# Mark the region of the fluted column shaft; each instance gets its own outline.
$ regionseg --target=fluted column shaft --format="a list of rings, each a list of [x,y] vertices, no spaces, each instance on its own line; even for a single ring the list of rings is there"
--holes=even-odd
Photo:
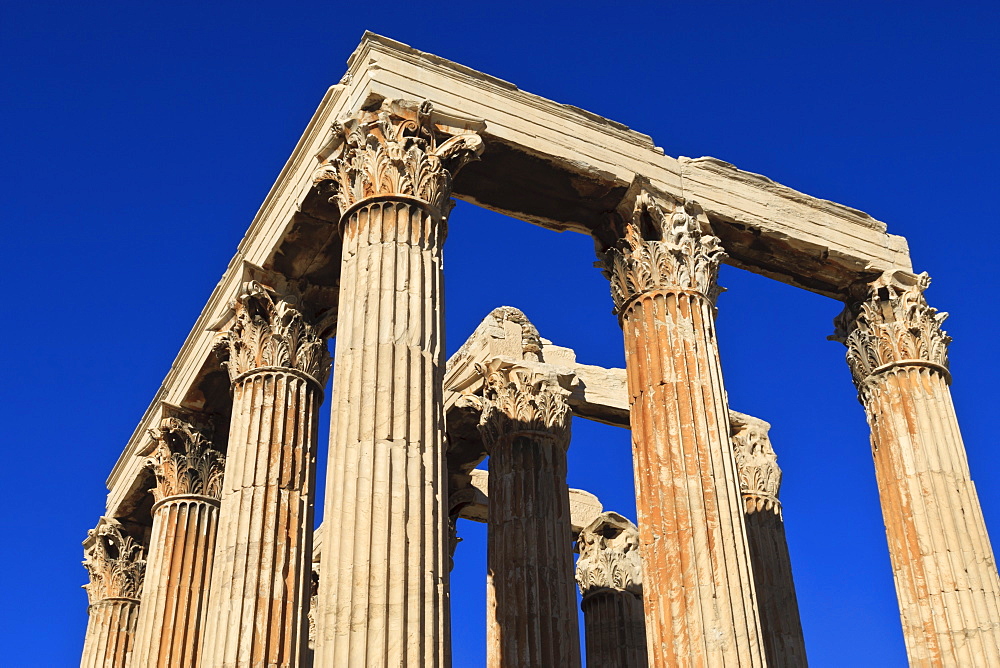
[[[140,607],[139,596],[143,586],[143,579],[146,565],[142,548],[117,520],[102,517],[96,528],[88,532],[88,537],[84,542],[85,566],[89,574],[89,583],[85,586],[90,604],[88,610],[88,622],[80,668],[129,668],[132,664],[132,653],[134,645],[136,624]]]
[[[201,495],[181,495],[169,497],[158,503],[153,512],[153,526],[143,594],[143,603],[137,628],[135,657],[131,668],[194,668],[200,664],[199,652],[208,614],[208,594],[218,523],[219,500]]]
[[[744,504],[745,520],[764,646],[768,668],[804,668],[807,664],[805,645],[797,602],[783,520],[782,506],[778,498],[782,474],[768,435],[770,425],[764,421],[731,411],[732,441]]]
[[[512,369],[484,369],[487,375],[481,429],[489,456],[487,570],[492,584],[487,615],[487,665],[491,668],[518,668],[579,667],[580,661],[568,486],[566,482],[570,415],[561,389],[556,383]]]
[[[443,668],[450,663],[446,474],[443,401],[444,345],[442,248],[445,237],[452,174],[482,148],[477,136],[455,137],[438,146],[438,128],[431,120],[428,104],[418,111],[394,106],[378,112],[363,112],[344,124],[345,142],[342,154],[319,170],[317,184],[330,190],[341,211],[343,245],[333,390],[330,450],[324,518],[323,583],[318,594],[316,668],[366,668],[408,666]]]
[[[909,661],[914,666],[1000,666],[1000,582],[978,497],[971,476],[949,389],[950,376],[947,370],[947,336],[939,327],[945,316],[928,307],[922,294],[930,278],[900,272],[877,281],[862,301],[851,304],[838,320],[838,335],[848,346],[848,357],[871,428],[873,456]]]
[[[714,326],[715,277],[722,252],[715,237],[703,234],[697,221],[677,202],[670,216],[653,197],[643,194],[638,199],[625,237],[606,259],[624,336],[633,444],[633,456],[650,664],[657,666],[713,665],[760,666],[764,662],[741,499],[729,437],[729,419]],[[660,200],[665,208],[671,205],[669,198]]]
[[[227,463],[220,506],[218,537],[212,576],[209,618],[203,657],[205,668],[255,667],[298,668],[307,649],[308,631],[307,611],[310,586],[313,516],[311,491],[314,486],[314,453],[322,391],[317,380],[293,368],[272,367],[254,370],[234,381],[234,402]]]
[[[89,618],[81,664],[81,668],[127,668],[132,665],[131,660],[136,626],[139,610],[139,600],[124,598],[107,598],[90,605],[88,610]]]
[[[588,668],[649,668],[642,594],[641,566],[638,553],[639,541],[637,527],[617,513],[604,512],[580,532],[577,545],[580,555],[576,567],[576,578],[582,597],[581,608],[584,614],[587,664]]]

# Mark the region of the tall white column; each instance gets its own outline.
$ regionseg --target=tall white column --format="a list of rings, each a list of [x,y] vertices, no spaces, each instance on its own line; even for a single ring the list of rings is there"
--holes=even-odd
[[[863,287],[836,321],[836,338],[848,346],[847,359],[871,428],[871,444],[906,645],[911,666],[1000,666],[1000,581],[976,490],[972,481],[950,391],[947,350],[950,339],[940,327],[946,315],[928,306],[923,294],[931,279],[899,270]]]
[[[443,393],[444,349],[442,256],[453,174],[483,149],[478,135],[460,134],[447,140],[430,107],[387,103],[378,111],[362,112],[342,125],[343,143],[338,154],[317,173],[317,183],[340,208],[343,248],[333,390],[330,448],[324,520],[323,582],[318,595],[316,668],[441,667],[449,665],[447,482],[443,438]]]
[[[293,290],[248,281],[233,306],[236,315],[222,340],[233,389],[233,409],[221,499],[202,664],[206,668],[299,668],[308,652],[308,609],[312,557],[314,466],[319,407],[330,361],[325,342]]]

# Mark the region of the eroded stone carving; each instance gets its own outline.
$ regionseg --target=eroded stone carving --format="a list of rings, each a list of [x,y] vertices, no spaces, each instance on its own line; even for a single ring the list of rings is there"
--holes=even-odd
[[[335,125],[334,133],[344,136],[344,143],[339,156],[325,162],[314,174],[314,184],[340,208],[342,214],[355,204],[365,199],[380,196],[409,196],[425,201],[440,216],[447,216],[452,206],[450,199],[453,176],[468,162],[478,159],[483,150],[482,138],[472,133],[464,133],[446,138],[431,118],[433,109],[430,101],[425,101],[414,111],[401,102],[385,101],[378,111],[360,113]]]
[[[245,283],[242,291],[233,304],[235,315],[228,331],[222,335],[221,347],[228,356],[225,364],[233,381],[245,374],[260,368],[277,367],[297,369],[324,385],[331,363],[325,340],[314,325],[307,320],[296,296],[284,294],[253,279]]]
[[[469,397],[482,411],[479,426],[488,448],[513,434],[528,432],[552,439],[565,450],[569,445],[571,414],[566,398],[569,394],[554,377],[511,366],[506,366],[498,362],[475,366],[484,379],[483,397]]]
[[[132,536],[125,533],[120,523],[112,519],[102,518],[97,527],[88,532],[88,537],[84,543],[85,559],[83,563],[90,576],[90,582],[85,587],[91,604],[110,598],[139,599],[145,571],[144,549]]]
[[[675,289],[691,290],[701,293],[713,302],[721,290],[717,285],[718,266],[725,254],[717,237],[704,233],[698,221],[700,209],[692,203],[686,204],[665,196],[657,197],[643,190],[637,197],[631,219],[626,223],[623,238],[604,253],[603,260],[610,280],[613,299],[618,312],[634,296],[654,290]]]
[[[216,499],[220,498],[226,458],[221,452],[213,448],[208,429],[176,417],[165,417],[158,428],[149,431],[155,443],[155,448],[147,464],[156,477],[157,485],[152,491],[156,502],[175,495],[202,495]]]
[[[927,272],[916,275],[901,270],[886,275],[869,285],[858,300],[848,303],[844,310],[835,320],[835,333],[831,338],[847,345],[847,359],[855,382],[864,395],[864,384],[871,376],[894,365],[905,363],[929,364],[938,367],[947,377],[948,360],[947,349],[951,339],[941,327],[948,315],[928,305],[923,294],[931,282]]]
[[[737,423],[734,419],[732,426],[732,440],[737,467],[741,491],[745,504],[745,513],[770,511],[780,516],[781,508],[778,496],[781,480],[781,471],[777,463],[777,458],[767,433],[769,425],[762,421]]]
[[[642,582],[639,555],[639,539],[637,527],[625,517],[613,512],[604,512],[580,532],[577,544],[580,555],[576,565],[576,580],[581,593],[584,597],[603,589],[612,589],[629,592],[641,597]]]

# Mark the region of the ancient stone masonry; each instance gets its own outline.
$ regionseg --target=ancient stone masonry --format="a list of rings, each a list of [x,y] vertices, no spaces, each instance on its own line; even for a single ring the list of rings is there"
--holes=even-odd
[[[334,128],[342,143],[338,152],[313,176],[318,188],[339,207],[343,243],[330,448],[325,511],[327,534],[324,546],[326,561],[318,602],[316,666],[447,666],[449,644],[447,494],[443,440],[444,413],[442,389],[444,367],[442,261],[453,175],[483,150],[480,137],[436,122],[430,104],[406,105],[387,103],[375,111],[359,113]]]
[[[575,595],[572,579],[573,563],[566,453],[569,446],[571,412],[565,398],[568,393],[557,379],[495,362],[478,368],[484,380],[479,426],[489,457],[489,494],[491,511],[488,522],[487,568],[488,586],[487,617],[487,665],[493,668],[544,668],[550,666],[580,666],[579,635],[575,617]]]
[[[132,668],[193,668],[199,665],[202,636],[207,620],[209,583],[218,527],[218,515],[225,460],[224,455],[212,444],[213,427],[209,418],[170,407],[169,411],[181,416],[163,417],[159,429],[151,430],[152,448],[149,465],[155,477],[153,524]]]
[[[488,523],[488,662],[491,668],[571,668],[580,664],[572,550],[575,544],[591,666],[804,666],[806,661],[778,491],[782,476],[764,422],[729,410],[714,327],[721,261],[847,303],[836,325],[872,431],[872,449],[909,658],[919,666],[1000,666],[1000,581],[951,402],[944,317],[925,303],[926,275],[913,275],[906,242],[864,212],[806,195],[713,158],[671,158],[645,134],[367,32],[340,82],[328,90],[109,477],[105,515],[85,541],[89,614],[83,668],[450,668],[450,567],[461,558],[461,519]],[[591,236],[623,331],[626,370],[579,363],[573,350],[553,344],[516,307],[496,307],[445,364],[442,254],[454,198],[552,230]],[[594,494],[566,487],[571,416],[631,429],[638,525],[604,509]],[[324,524],[313,534],[317,428],[332,339],[335,350]]]
[[[897,271],[859,288],[837,320],[835,337],[848,347],[847,359],[871,428],[873,455],[907,649],[911,664],[925,666],[1000,666],[1000,582],[975,487],[972,482],[950,392],[947,350],[950,339],[940,327],[946,316],[928,305],[923,294],[930,281],[928,275]]]
[[[804,641],[792,575],[791,565],[778,493],[781,481],[781,471],[768,435],[769,423],[730,410],[733,446],[742,495],[745,503],[744,512],[764,647],[769,668],[799,668],[807,665]]]
[[[626,214],[623,238],[604,255],[615,305],[624,332],[630,403],[638,520],[645,587],[644,594],[650,662],[655,666],[711,664],[758,667],[764,660],[739,489],[729,437],[729,420],[714,327],[717,266],[724,255],[717,238],[704,232],[698,208],[644,189],[637,194],[631,215]]]
[[[90,604],[81,668],[124,668],[129,665],[134,641],[134,637],[146,564],[142,547],[116,520],[102,517],[97,527],[89,532],[84,544],[85,559],[83,563],[89,574],[89,583],[85,586]]]
[[[311,566],[313,465],[319,405],[330,362],[325,340],[297,297],[290,289],[280,290],[251,279],[231,307],[235,314],[220,343],[234,392],[227,460],[218,519],[218,537],[213,562],[208,618],[201,664],[207,668],[252,666],[299,667],[307,650],[308,630],[307,612]]]
[[[576,579],[582,598],[581,605],[585,616],[587,665],[595,667],[634,668],[648,668],[648,662],[642,600],[642,580],[639,553],[639,535],[636,526],[617,513],[605,512],[580,532],[577,544],[579,555],[576,566]]]

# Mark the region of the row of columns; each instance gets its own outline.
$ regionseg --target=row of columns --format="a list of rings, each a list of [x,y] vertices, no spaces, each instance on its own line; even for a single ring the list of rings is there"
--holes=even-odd
[[[462,132],[443,141],[430,109],[387,104],[338,126],[344,146],[317,174],[317,183],[340,208],[343,247],[329,470],[325,511],[328,527],[324,580],[316,602],[315,666],[449,666],[447,494],[443,442],[443,354],[442,258],[453,175],[483,150],[479,136]],[[222,344],[235,399],[225,458],[195,422],[164,423],[152,461],[158,488],[145,587],[139,592],[143,556],[129,529],[107,520],[87,539],[91,617],[83,665],[146,666],[301,666],[306,659],[316,424],[329,362],[321,326],[293,288],[250,281],[240,295]],[[798,656],[798,637],[769,648],[773,620],[754,569],[755,552],[788,559],[754,538],[759,517],[774,525],[757,532],[775,539],[781,506],[751,504],[741,487],[715,333],[717,271],[724,254],[699,207],[641,187],[620,229],[620,240],[602,255],[625,342],[631,417],[647,659],[651,665],[763,666],[775,652]],[[1000,585],[950,399],[943,319],[922,298],[927,279],[899,273],[860,288],[837,323],[871,428],[873,449],[910,660],[925,665],[986,665],[1000,661]],[[491,456],[491,498],[506,505],[490,535],[492,666],[579,665],[575,624],[543,619],[510,620],[516,596],[573,618],[571,565],[557,544],[569,544],[564,472],[569,420],[557,381],[487,368],[481,429]],[[519,575],[500,575],[500,559]],[[539,525],[540,507],[551,524]]]

